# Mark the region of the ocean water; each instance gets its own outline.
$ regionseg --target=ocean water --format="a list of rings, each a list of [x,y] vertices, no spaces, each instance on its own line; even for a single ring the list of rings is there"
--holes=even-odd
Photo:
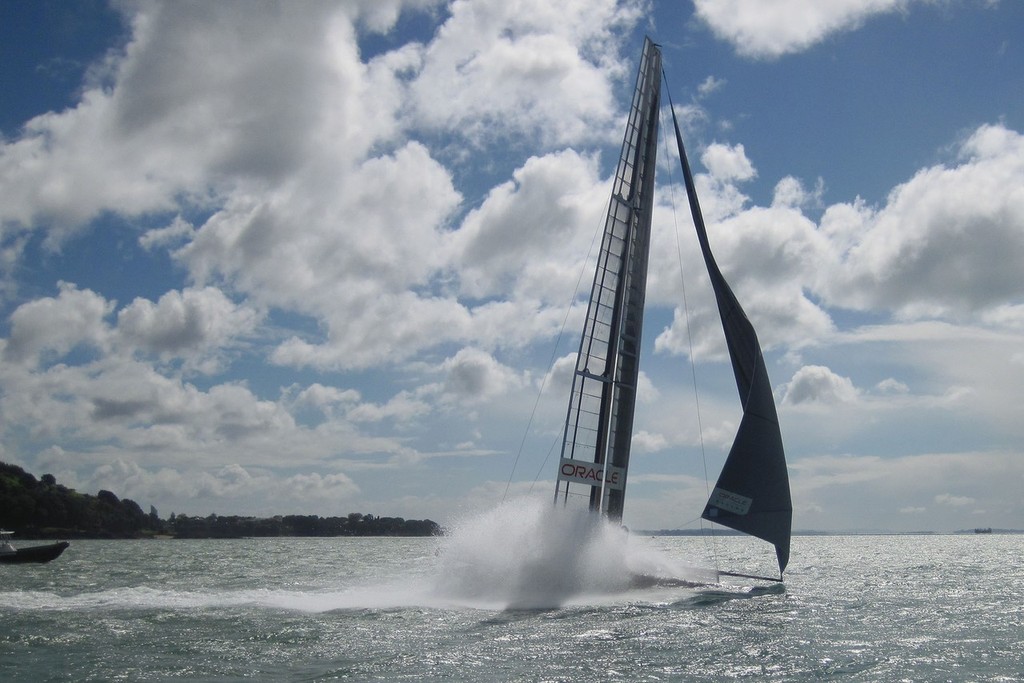
[[[109,541],[75,541],[60,559],[45,565],[0,565],[0,681],[158,681],[162,680],[373,681],[847,681],[1024,681],[1024,535],[850,536],[796,537],[784,587],[752,588],[756,582],[737,580],[717,586],[632,588],[626,575],[639,573],[669,578],[700,578],[687,564],[771,571],[763,544],[740,538],[641,537],[610,530],[594,530],[575,519],[540,532],[533,511],[507,508],[468,522],[444,539],[377,538]]]

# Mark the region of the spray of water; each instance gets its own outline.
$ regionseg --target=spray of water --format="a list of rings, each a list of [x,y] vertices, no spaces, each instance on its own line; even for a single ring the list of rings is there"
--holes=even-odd
[[[553,608],[572,602],[603,600],[626,593],[653,577],[682,578],[687,571],[633,538],[623,529],[585,511],[553,508],[549,502],[533,500],[511,500],[491,511],[464,520],[453,527],[440,548],[435,589],[439,598],[486,607],[513,609]]]

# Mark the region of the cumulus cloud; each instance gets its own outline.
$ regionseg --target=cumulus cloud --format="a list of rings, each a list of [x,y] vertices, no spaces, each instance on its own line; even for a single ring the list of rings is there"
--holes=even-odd
[[[999,123],[979,127],[962,140],[954,163],[925,168],[894,189],[883,206],[874,209],[861,200],[827,206],[816,223],[805,211],[820,205],[823,183],[808,191],[799,179],[788,177],[777,182],[771,207],[751,206],[735,185],[753,169],[739,147],[722,146],[706,156],[705,163],[716,166],[720,180],[710,175],[697,177],[709,233],[717,260],[768,347],[782,343],[799,346],[825,337],[836,329],[829,311],[839,308],[888,313],[902,320],[938,318],[982,322],[1010,329],[1019,328],[1019,277],[1016,266],[1024,257],[1024,149],[1024,136]],[[695,355],[723,354],[712,301],[700,293],[691,297],[690,323]],[[653,254],[651,270],[653,301],[673,301],[675,286],[667,273],[678,269],[678,259],[673,253]],[[657,349],[687,354],[690,338],[685,334],[681,309],[677,307],[674,322],[657,337]],[[703,265],[692,259],[684,263],[685,272],[703,274]]]
[[[757,175],[753,165],[747,157],[742,144],[732,145],[726,145],[719,143],[712,143],[704,151],[701,157],[701,161],[713,178],[723,181],[740,181],[749,180]]]
[[[94,292],[79,289],[72,283],[60,282],[58,296],[40,298],[21,305],[11,315],[11,332],[4,350],[5,360],[19,362],[30,362],[38,360],[46,354],[62,357],[77,346],[82,345],[101,350],[107,348],[110,338],[110,328],[104,319],[112,313],[116,303],[108,301]]]
[[[414,419],[431,413],[433,409],[431,404],[411,392],[401,391],[383,404],[365,402],[354,406],[346,412],[346,417],[355,423],[378,422],[390,420],[403,427],[407,426]]]
[[[140,246],[147,250],[152,250],[179,242],[189,241],[195,234],[195,227],[180,216],[176,216],[167,226],[146,231],[139,239]]]
[[[345,456],[352,463],[374,463],[385,467],[391,458],[411,453],[389,429],[384,437],[357,426],[366,420],[346,417],[363,406],[351,395],[337,395],[338,411],[308,424],[296,418],[302,414],[288,394],[277,400],[263,399],[242,382],[224,382],[203,390],[176,377],[164,376],[149,365],[117,355],[76,366],[58,364],[40,372],[27,372],[7,364],[0,366],[0,381],[5,391],[0,397],[0,410],[6,425],[26,425],[29,444],[63,443],[62,435],[74,434],[74,450],[69,448],[67,459],[78,467],[107,462],[130,453],[140,466],[159,464],[177,469],[200,467],[232,460],[242,467],[322,467]],[[407,420],[412,411],[424,411],[399,395],[376,420]]]
[[[697,16],[706,23],[718,37],[731,43],[739,54],[753,58],[776,58],[786,54],[802,51],[822,41],[832,34],[855,29],[873,16],[907,9],[915,0],[778,0],[769,3],[758,0],[695,0]]]
[[[462,202],[449,171],[409,132],[460,131],[471,139],[491,129],[559,144],[604,136],[617,118],[611,86],[625,75],[617,33],[639,19],[639,2],[573,0],[556,8],[538,0],[524,4],[451,2],[447,19],[427,44],[410,43],[362,60],[356,27],[385,32],[403,11],[425,10],[436,2],[406,1],[313,4],[303,13],[258,12],[229,5],[131,5],[124,8],[129,35],[124,47],[97,66],[76,107],[30,120],[20,138],[4,144],[0,173],[8,199],[0,209],[0,222],[16,232],[49,225],[48,243],[56,247],[105,210],[126,216],[178,213],[170,223],[143,233],[138,243],[150,251],[169,248],[200,291],[211,285],[249,300],[252,311],[278,307],[311,317],[324,334],[287,337],[271,355],[276,364],[322,368],[361,368],[397,362],[447,341],[494,344],[499,327],[489,307],[473,311],[440,285],[455,272],[458,296],[484,297],[516,291],[547,335],[550,317],[537,303],[562,298],[579,259],[557,258],[576,248],[579,227],[593,225],[606,198],[595,199],[596,161],[566,151],[529,161],[454,233],[449,222]],[[143,347],[162,354],[173,341],[171,329],[139,328],[157,308],[141,300],[124,313],[125,330]],[[542,261],[528,257],[556,245],[563,248]],[[167,326],[171,300],[161,300],[162,319]],[[194,225],[182,215],[206,216]]]
[[[532,157],[513,173],[512,180],[493,188],[480,206],[469,213],[452,239],[452,265],[458,267],[460,289],[469,296],[478,298],[507,294],[544,301],[556,300],[562,306],[566,292],[571,292],[590,240],[606,206],[608,187],[598,176],[597,159],[568,150],[540,157]]]
[[[818,278],[822,262],[831,257],[830,245],[816,225],[797,207],[774,205],[770,207],[733,208],[727,215],[712,219],[707,216],[709,237],[717,262],[756,328],[763,346],[769,348],[784,344],[800,345],[828,334],[835,328],[831,316],[819,303],[811,298],[808,283]],[[690,312],[676,306],[672,323],[657,336],[655,348],[677,354],[689,354],[692,339],[694,357],[725,357],[726,352],[717,310],[707,280],[705,267],[694,245],[683,260],[684,274],[697,273],[698,288],[689,296]],[[653,301],[678,301],[679,259],[670,249],[652,255]],[[720,191],[730,195],[732,184],[725,184]],[[713,185],[708,187],[710,198],[717,196]],[[690,332],[686,332],[688,319]]]
[[[772,202],[772,207],[783,207],[798,208],[808,206],[816,207],[820,203],[824,188],[823,182],[820,178],[813,191],[808,191],[800,180],[788,175],[777,183],[774,190]]]
[[[1004,308],[1007,303],[1016,303],[1020,290],[1019,265],[1024,259],[1024,155],[1024,135],[998,124],[980,126],[961,144],[958,164],[927,167],[891,192],[885,205],[875,211],[861,204],[829,206],[821,226],[837,249],[832,268],[823,269],[819,290],[833,304],[864,310],[885,310],[907,319],[934,317],[973,317]]]
[[[512,133],[537,135],[545,144],[565,144],[605,134],[616,113],[612,105],[611,79],[626,73],[615,51],[614,31],[637,21],[642,3],[631,0],[567,0],[556,5],[540,0],[511,3],[479,3],[458,0],[449,6],[450,16],[422,55],[422,67],[410,86],[413,106],[420,120],[448,131],[456,130],[470,139]]]
[[[79,348],[91,350],[82,358],[89,360],[116,351],[131,353],[137,351],[165,359],[184,358],[191,369],[199,369],[239,337],[252,332],[261,318],[260,314],[248,307],[235,305],[221,291],[211,287],[168,292],[156,303],[139,298],[117,312],[115,323],[109,321],[117,307],[117,301],[109,301],[92,290],[80,290],[73,284],[61,282],[59,296],[41,298],[21,305],[11,315],[11,334],[4,348],[4,357],[11,361],[66,361],[69,353]],[[215,364],[206,367],[206,371],[215,371]]]
[[[236,173],[255,180],[277,178],[296,165],[309,144],[305,131],[317,127],[320,108],[303,106],[319,83],[336,83],[343,70],[318,58],[313,49],[324,41],[325,28],[334,25],[323,15],[327,5],[312,5],[301,13],[284,13],[275,19],[275,31],[266,31],[266,13],[241,11],[229,5],[193,4],[176,7],[155,3],[131,6],[131,38],[121,54],[112,54],[73,110],[39,116],[26,124],[22,137],[7,145],[0,160],[0,174],[11,198],[0,211],[0,220],[26,225],[53,224],[48,238],[55,243],[105,209],[129,215],[172,210],[179,197],[202,199],[223,180]],[[211,64],[232,65],[228,68],[211,69]],[[259,108],[243,104],[260,101]]]
[[[235,338],[251,333],[260,319],[260,314],[248,307],[236,305],[216,287],[167,292],[155,303],[140,297],[118,312],[117,323],[119,333],[124,340],[143,351],[165,358],[226,347]]]
[[[800,404],[804,403],[819,404],[826,404],[849,403],[856,400],[859,393],[853,384],[850,378],[838,375],[825,366],[805,366],[796,372],[786,387],[783,402],[789,404]]]
[[[473,402],[490,400],[505,393],[512,387],[520,385],[521,381],[515,371],[497,362],[491,355],[476,349],[465,348],[444,362],[443,367],[445,374],[445,392],[463,402]]]

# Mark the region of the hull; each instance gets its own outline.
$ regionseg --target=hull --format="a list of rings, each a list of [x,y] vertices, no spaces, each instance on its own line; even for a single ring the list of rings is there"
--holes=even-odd
[[[19,549],[13,554],[6,554],[0,555],[0,563],[6,564],[23,563],[43,563],[48,562],[60,556],[65,549],[70,545],[67,541],[60,542],[48,545],[31,547]]]

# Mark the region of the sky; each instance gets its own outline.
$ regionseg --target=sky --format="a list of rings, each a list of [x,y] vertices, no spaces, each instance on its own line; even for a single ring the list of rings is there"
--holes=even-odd
[[[514,0],[341,0],[333,2],[11,2],[0,5],[0,459],[89,494],[105,488],[166,515],[376,514],[453,523],[512,498],[550,496],[593,262],[644,34],[663,45],[666,79],[679,116],[717,259],[761,337],[787,446],[796,529],[910,531],[1024,527],[1024,60],[1024,3],[1013,0]],[[671,145],[661,144],[641,382],[624,523],[644,529],[693,528],[739,422],[740,406]]]

